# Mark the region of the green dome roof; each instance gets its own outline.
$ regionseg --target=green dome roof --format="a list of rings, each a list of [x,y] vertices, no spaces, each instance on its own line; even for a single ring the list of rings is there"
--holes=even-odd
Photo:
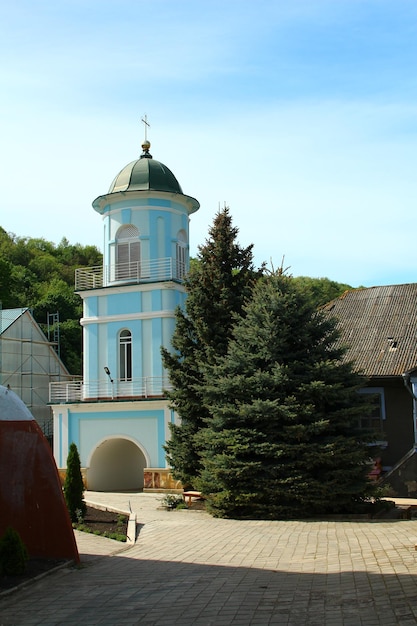
[[[189,214],[193,213],[199,209],[200,205],[196,199],[190,196],[184,194],[176,178],[170,169],[158,161],[153,159],[149,152],[150,144],[146,139],[142,146],[144,151],[139,159],[131,162],[122,169],[116,176],[111,185],[107,194],[97,197],[92,204],[93,208],[103,215],[109,203],[111,194],[121,192],[126,192],[130,191],[135,192],[146,192],[151,191],[172,193],[181,195],[187,206],[187,210]]]
[[[146,141],[143,145],[144,152],[138,160],[133,161],[127,165],[117,174],[110,187],[108,193],[113,193],[123,191],[147,191],[149,190],[178,193],[183,194],[180,184],[170,169],[158,161],[153,159],[149,152],[150,143]]]

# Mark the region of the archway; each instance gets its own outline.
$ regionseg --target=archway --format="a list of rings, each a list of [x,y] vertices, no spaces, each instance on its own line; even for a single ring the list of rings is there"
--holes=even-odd
[[[130,440],[122,438],[111,438],[101,442],[93,452],[87,472],[87,489],[94,491],[138,491],[143,489],[144,483],[144,469],[147,465],[147,461],[145,455],[136,443]]]

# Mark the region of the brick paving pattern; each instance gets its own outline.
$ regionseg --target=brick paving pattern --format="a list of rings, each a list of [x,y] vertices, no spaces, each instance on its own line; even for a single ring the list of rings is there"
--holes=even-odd
[[[129,548],[111,540],[76,532],[82,563],[79,569],[66,567],[18,591],[0,597],[0,624],[4,626],[35,625],[94,625],[139,624],[143,626],[197,625],[212,626],[284,625],[289,626],[378,626],[417,624],[417,521],[249,521],[213,519],[203,511],[167,511],[158,509],[160,494],[108,494],[87,492],[86,499],[126,509],[130,505],[137,514],[140,532],[136,544]]]

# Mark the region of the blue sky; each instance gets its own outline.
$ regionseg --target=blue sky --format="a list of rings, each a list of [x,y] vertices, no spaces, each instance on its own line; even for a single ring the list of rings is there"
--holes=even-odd
[[[413,0],[255,0],[204,1],[194,0],[54,0],[3,2],[0,29],[0,153],[1,183],[0,226],[18,236],[42,237],[57,244],[64,236],[72,243],[93,244],[102,249],[102,221],[90,203],[107,190],[117,171],[140,155],[144,129],[139,120],[147,113],[152,155],[174,171],[185,193],[199,199],[202,208],[191,219],[191,254],[204,242],[218,206],[229,205],[242,245],[254,244],[255,263],[285,264],[295,276],[325,277],[357,287],[417,281],[417,173],[417,3]]]

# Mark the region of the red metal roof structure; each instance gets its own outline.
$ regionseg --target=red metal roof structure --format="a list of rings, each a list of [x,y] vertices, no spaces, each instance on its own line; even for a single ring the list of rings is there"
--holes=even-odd
[[[9,389],[0,385],[0,537],[10,526],[18,532],[31,557],[67,559],[79,562],[79,555],[68,511],[64,499],[61,483],[51,449],[39,426],[21,399]]]

